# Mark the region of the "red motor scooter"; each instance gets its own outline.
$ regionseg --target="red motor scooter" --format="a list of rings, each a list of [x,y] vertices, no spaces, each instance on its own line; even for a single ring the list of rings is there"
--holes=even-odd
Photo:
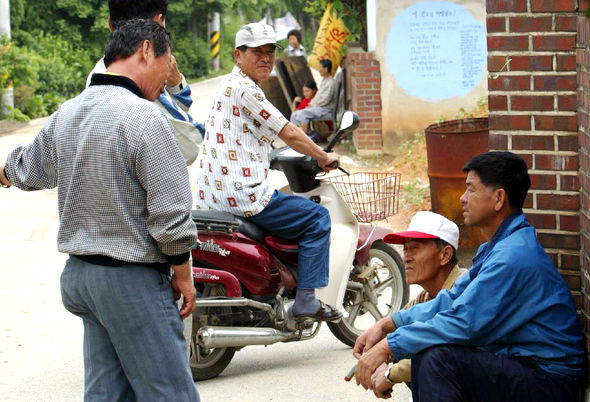
[[[306,340],[312,338],[318,333],[321,323],[313,321],[297,322],[286,313],[294,300],[297,277],[297,243],[276,237],[245,219],[224,212],[196,210],[192,214],[199,231],[199,240],[192,252],[195,285],[199,293],[192,317],[192,333],[190,339],[190,366],[195,380],[210,379],[220,374],[230,362],[236,350],[249,345],[259,345]],[[365,222],[384,218],[396,212],[399,189],[399,174],[378,174],[360,173],[318,180],[316,176],[322,172],[314,159],[296,152],[288,147],[272,151],[271,168],[283,171],[289,184],[280,190],[305,197],[326,207],[330,214],[332,225],[331,235],[329,280],[328,287],[316,290],[317,297],[330,305],[339,307],[343,313],[342,321],[327,324],[332,333],[345,344],[352,346],[359,335],[377,320],[404,306],[408,299],[408,291],[402,259],[396,251],[381,240],[391,230]],[[329,152],[344,133],[355,129],[359,123],[358,114],[348,111],[343,116],[340,129],[325,149]]]

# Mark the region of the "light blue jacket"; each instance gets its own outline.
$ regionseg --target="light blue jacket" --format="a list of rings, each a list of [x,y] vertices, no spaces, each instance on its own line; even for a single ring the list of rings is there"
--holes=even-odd
[[[388,343],[396,359],[410,358],[415,354],[429,347],[444,344],[455,344],[475,347],[498,354],[516,357],[529,357],[543,370],[576,378],[584,374],[583,362],[582,333],[571,294],[561,276],[537,240],[534,228],[530,226],[523,213],[519,212],[508,217],[500,226],[491,241],[480,246],[469,272],[458,279],[449,291],[441,290],[435,299],[395,313],[391,316],[398,330],[387,336]]]

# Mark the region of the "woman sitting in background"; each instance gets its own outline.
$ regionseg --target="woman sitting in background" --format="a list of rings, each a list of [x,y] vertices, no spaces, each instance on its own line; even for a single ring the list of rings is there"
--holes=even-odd
[[[292,105],[292,112],[306,108],[309,104],[311,100],[315,95],[317,91],[317,87],[316,83],[312,80],[305,82],[302,89],[303,93],[303,99],[298,96],[294,98]]]

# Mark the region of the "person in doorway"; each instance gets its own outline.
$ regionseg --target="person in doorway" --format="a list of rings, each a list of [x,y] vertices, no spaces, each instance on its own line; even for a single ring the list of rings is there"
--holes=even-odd
[[[302,110],[296,110],[291,116],[291,122],[295,125],[301,127],[306,134],[309,132],[309,122],[312,120],[331,120],[335,103],[335,81],[331,74],[332,68],[332,61],[323,58],[320,62],[320,74],[322,78],[318,91],[314,98],[310,101],[310,106]]]
[[[299,243],[298,280],[295,302],[290,312],[297,320],[312,319],[320,321],[338,321],[342,314],[335,308],[325,304],[315,297],[315,289],[328,285],[328,269],[330,226],[330,218],[327,210],[322,206],[302,197],[284,194],[273,190],[267,179],[270,162],[271,142],[278,137],[292,148],[317,160],[320,167],[328,172],[338,164],[339,158],[336,153],[327,153],[309,139],[301,129],[290,123],[268,100],[259,86],[260,82],[269,77],[275,61],[276,38],[273,28],[263,23],[251,23],[240,28],[236,34],[234,56],[236,64],[231,72],[223,78],[212,100],[211,112],[206,123],[206,131],[203,150],[197,161],[200,169],[197,187],[196,204],[197,209],[212,209],[229,212],[244,217],[269,231],[287,239],[297,239]]]
[[[301,44],[302,40],[301,33],[298,29],[294,29],[289,31],[287,35],[288,42],[289,44],[287,48],[284,52],[285,56],[287,57],[304,56],[307,60],[307,53],[305,47]]]
[[[172,55],[170,74],[166,81],[166,87],[155,102],[168,118],[172,125],[181,151],[185,159],[187,165],[193,164],[200,150],[205,129],[203,124],[195,121],[188,112],[192,104],[191,89],[183,75],[179,72],[175,57]],[[164,27],[168,0],[108,0],[109,12],[108,24],[111,31],[130,19],[139,18],[152,19]],[[104,59],[100,59],[88,77],[86,86],[90,85],[91,78],[94,73],[104,73],[106,69]]]
[[[383,241],[393,244],[403,244],[403,251],[406,279],[407,283],[420,285],[423,289],[418,295],[404,306],[405,310],[417,304],[426,302],[435,298],[440,290],[450,290],[457,279],[467,271],[458,266],[457,254],[459,239],[459,229],[456,224],[439,214],[426,211],[420,211],[415,214],[411,221],[407,231],[386,235]],[[390,365],[382,364],[373,375],[376,388],[382,390],[383,395],[390,392],[394,384],[404,382],[411,383],[411,363],[409,359],[404,359]]]
[[[191,215],[191,193],[187,169],[169,122],[154,103],[162,92],[169,74],[171,58],[169,33],[155,21],[137,19],[123,24],[110,35],[105,48],[106,74],[93,74],[90,85],[78,96],[63,103],[49,119],[31,144],[15,148],[0,168],[0,183],[29,191],[57,187],[60,224],[58,234],[58,250],[69,255],[61,277],[62,300],[67,310],[82,318],[84,326],[84,351],[85,401],[151,400],[198,401],[199,397],[190,372],[182,330],[182,319],[190,315],[195,307],[195,292],[190,263],[190,249],[196,241],[197,231]],[[180,312],[174,298],[181,293],[185,297]],[[175,275],[170,279],[171,267]]]
[[[388,359],[398,360],[411,357],[411,387],[414,402],[427,401],[569,401],[577,400],[580,384],[585,374],[585,359],[582,332],[571,293],[563,279],[538,241],[522,210],[530,184],[526,163],[521,157],[509,152],[488,152],[472,158],[463,169],[467,174],[465,193],[460,197],[465,224],[480,228],[487,242],[480,246],[469,272],[458,279],[450,291],[441,290],[433,300],[402,310],[382,319],[357,339],[353,353],[359,360],[356,371],[358,384],[373,391],[377,397],[387,397],[372,377],[375,369]]]

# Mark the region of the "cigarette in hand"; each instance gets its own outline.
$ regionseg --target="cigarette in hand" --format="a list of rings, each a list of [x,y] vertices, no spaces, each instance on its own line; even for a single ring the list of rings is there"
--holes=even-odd
[[[356,367],[356,363],[347,374],[344,379],[348,382],[349,381],[353,379],[355,371],[357,366]]]

